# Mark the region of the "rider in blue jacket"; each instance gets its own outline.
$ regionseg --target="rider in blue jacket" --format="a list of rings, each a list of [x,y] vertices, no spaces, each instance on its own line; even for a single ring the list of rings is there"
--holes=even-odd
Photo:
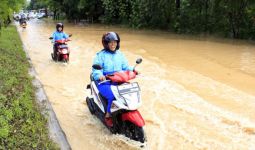
[[[102,38],[102,43],[104,47],[104,49],[97,53],[96,58],[95,56],[93,64],[97,64],[101,65],[103,69],[101,70],[92,69],[92,75],[95,81],[102,81],[106,80],[105,75],[114,73],[115,72],[123,71],[128,70],[132,71],[134,68],[128,65],[128,62],[123,53],[119,50],[120,46],[120,39],[117,33],[113,32],[107,32],[109,33],[104,34]],[[100,85],[99,83],[98,88],[101,94],[108,100],[107,111],[105,117],[105,121],[107,126],[111,127],[113,126],[110,109],[111,107],[112,101],[114,100],[114,96],[110,88],[111,84],[110,82],[106,82],[101,84]]]
[[[58,43],[55,43],[56,40],[60,40],[67,39],[70,37],[65,33],[63,32],[64,28],[64,25],[61,23],[57,23],[56,26],[56,30],[52,35],[52,39],[53,37],[52,41],[54,44],[53,50],[54,58],[54,60],[57,56],[57,49]]]

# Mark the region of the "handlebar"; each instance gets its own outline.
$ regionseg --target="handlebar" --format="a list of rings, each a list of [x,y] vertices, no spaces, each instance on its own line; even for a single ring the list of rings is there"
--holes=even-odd
[[[60,43],[61,44],[72,40],[68,39],[64,39],[62,40],[56,40],[55,43]]]
[[[112,80],[105,80],[98,83],[98,85],[99,85],[106,82],[110,82]]]

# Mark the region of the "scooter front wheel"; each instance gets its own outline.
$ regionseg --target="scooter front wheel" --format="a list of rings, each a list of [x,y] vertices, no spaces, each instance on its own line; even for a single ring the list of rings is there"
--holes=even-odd
[[[92,115],[95,114],[95,109],[93,104],[92,99],[91,100],[88,96],[86,99],[86,102],[90,112]]]
[[[143,143],[147,140],[146,139],[145,133],[143,127],[139,127],[132,123],[127,121],[126,123],[125,121],[124,130],[125,131],[123,131],[126,137],[127,137],[133,140],[138,141],[142,143]]]
[[[67,54],[63,54],[65,55],[62,55],[63,62],[66,63],[69,61],[69,55]]]
[[[54,56],[54,55],[55,54],[51,53],[52,60],[54,60],[55,62]]]

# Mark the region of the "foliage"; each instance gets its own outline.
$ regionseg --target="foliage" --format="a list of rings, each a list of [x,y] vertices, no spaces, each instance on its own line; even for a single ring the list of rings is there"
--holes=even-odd
[[[103,0],[103,5],[105,10],[104,17],[105,22],[110,23],[126,23],[133,27],[139,28],[142,27],[148,27],[164,29],[170,30],[174,31],[178,33],[198,33],[221,34],[224,36],[238,38],[247,38],[254,39],[255,9],[255,5],[253,1],[249,0],[160,0],[156,1],[152,0],[131,0],[127,1],[119,0],[117,2],[113,0]],[[124,21],[128,19],[128,22]],[[129,7],[122,7],[127,6]]]
[[[10,22],[10,17],[14,11],[18,11],[25,3],[25,0],[0,0],[0,30],[3,25],[8,25]]]
[[[29,65],[26,59],[25,53],[22,49],[22,44],[20,40],[16,30],[14,26],[10,26],[2,29],[2,33],[0,37],[0,53],[1,51],[0,60],[0,104],[0,149],[57,149],[54,143],[49,140],[48,134],[47,121],[41,114],[35,102],[34,89],[32,85],[31,79],[28,74],[28,69]]]
[[[53,4],[55,5],[47,5],[53,10],[60,10],[65,13],[67,18],[70,20],[76,20],[93,18],[93,20],[97,20],[104,23],[115,24],[125,24],[135,28],[156,28],[170,30],[179,33],[188,33],[197,34],[201,33],[212,34],[218,34],[229,37],[237,38],[254,39],[255,25],[255,1],[249,0],[156,0],[158,1],[152,0],[46,0],[49,4]],[[35,1],[43,1],[41,0],[32,0]],[[54,4],[57,2],[58,5]]]
[[[27,9],[32,10],[34,10],[44,8],[46,7],[49,1],[47,0],[31,0],[27,8]]]

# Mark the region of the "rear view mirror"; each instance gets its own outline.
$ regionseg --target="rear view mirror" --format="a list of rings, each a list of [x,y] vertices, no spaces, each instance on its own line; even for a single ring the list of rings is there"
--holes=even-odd
[[[69,37],[73,36],[71,35],[73,34],[69,34]]]
[[[142,62],[142,58],[138,58],[136,61],[136,64],[140,64]]]
[[[51,40],[54,38],[52,37],[48,38]]]

